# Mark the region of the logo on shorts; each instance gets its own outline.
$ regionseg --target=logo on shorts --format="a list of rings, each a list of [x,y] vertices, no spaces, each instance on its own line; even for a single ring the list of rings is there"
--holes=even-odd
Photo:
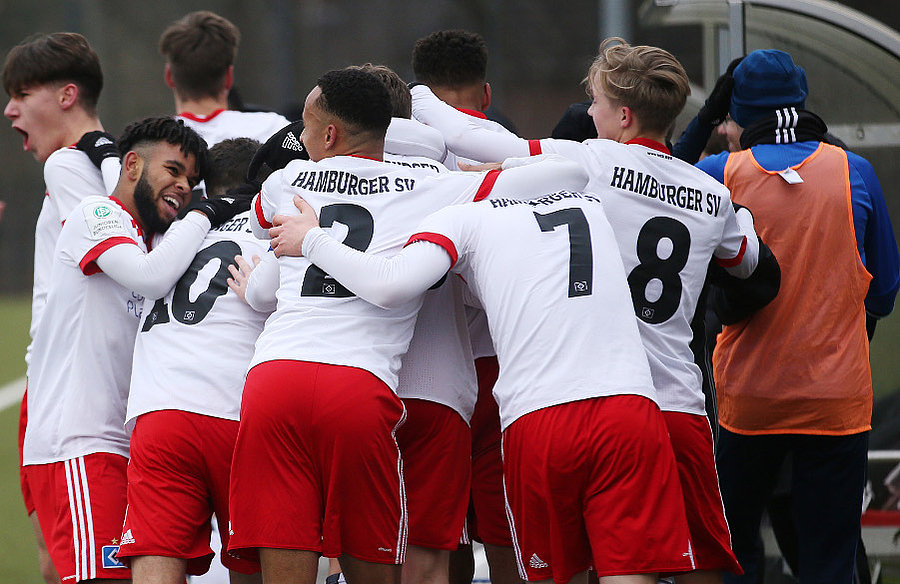
[[[542,568],[546,568],[550,566],[538,557],[535,552],[531,557],[529,561],[529,565],[533,568],[537,569]]]
[[[385,552],[390,552],[394,551],[390,548],[379,547],[378,550],[378,551]]]
[[[101,552],[102,554],[102,566],[104,569],[111,568],[126,568],[126,566],[117,559],[117,554],[119,550],[119,546],[115,545],[102,546]]]
[[[122,536],[120,543],[121,545],[134,544],[135,542],[131,529],[128,529]]]

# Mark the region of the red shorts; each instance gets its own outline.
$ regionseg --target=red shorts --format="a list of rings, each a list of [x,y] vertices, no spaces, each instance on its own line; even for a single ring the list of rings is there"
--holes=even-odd
[[[253,558],[258,547],[317,551],[328,557],[338,557],[345,553],[364,561],[388,564],[401,564],[405,557],[407,518],[400,456],[394,433],[406,414],[402,402],[382,381],[363,369],[280,359],[259,364],[249,372],[243,395],[240,424],[232,467],[230,497],[232,535],[228,550]]]
[[[228,498],[229,476],[239,422],[176,410],[164,410],[143,414],[137,418],[130,442],[131,456],[128,467],[128,505],[119,554],[120,559],[138,556],[160,556],[186,559],[188,575],[199,575],[208,572],[213,555],[210,545],[212,513],[216,515],[223,548],[228,546]],[[247,574],[259,572],[259,563],[222,554],[221,561],[228,569]]]
[[[432,549],[455,550],[458,546],[465,523],[470,483],[471,463],[469,454],[471,449],[471,431],[461,416],[448,406],[420,399],[403,399],[408,416],[396,434],[402,457],[409,518],[409,544]]]
[[[26,377],[26,389],[22,399],[20,408],[18,440],[19,465],[20,485],[27,514],[30,515],[35,511],[35,506],[29,485],[25,468],[22,464],[23,458],[23,449],[27,420],[27,390],[28,382]]]
[[[675,412],[662,412],[669,433],[679,472],[696,568],[702,570],[727,570],[735,574],[743,574],[742,570],[731,548],[730,534],[719,489],[719,484],[715,465],[712,433],[706,416]]]
[[[520,575],[530,581],[550,579],[562,583],[592,566],[598,576],[684,571],[694,569],[690,557],[690,543],[681,490],[665,424],[656,404],[645,398],[628,394],[565,403],[537,410],[520,417],[506,429],[503,438],[505,484]]]
[[[60,462],[25,466],[40,524],[51,559],[63,582],[68,583],[96,579],[131,579],[131,571],[116,559],[126,505],[126,475],[127,459],[119,455],[107,453],[96,453]]]
[[[496,357],[484,357],[476,360],[475,365],[478,378],[479,393],[471,421],[472,433],[472,474],[471,507],[467,526],[469,534],[474,540],[497,546],[512,547],[512,540],[507,517],[503,487],[500,421],[498,406],[492,394],[492,390],[499,373],[499,365]]]

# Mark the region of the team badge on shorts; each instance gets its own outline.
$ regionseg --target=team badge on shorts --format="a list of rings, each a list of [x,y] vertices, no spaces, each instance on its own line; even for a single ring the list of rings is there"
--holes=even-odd
[[[117,559],[117,554],[119,550],[119,545],[109,545],[101,547],[103,569],[112,568],[126,568],[126,566]]]

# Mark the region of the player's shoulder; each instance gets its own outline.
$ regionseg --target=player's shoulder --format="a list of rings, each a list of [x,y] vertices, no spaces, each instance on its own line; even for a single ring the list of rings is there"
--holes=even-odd
[[[45,177],[55,177],[62,174],[68,174],[75,173],[88,177],[95,178],[100,177],[99,171],[90,160],[85,153],[73,147],[69,146],[57,150],[48,157],[44,164],[44,173]]]
[[[119,228],[124,225],[123,216],[129,213],[114,200],[108,197],[96,195],[89,195],[79,202],[77,206],[70,212],[63,225],[63,232],[86,232],[95,238],[100,234]]]
[[[284,116],[275,112],[261,111],[263,112],[249,112],[233,110],[226,110],[223,114],[223,120],[232,120],[244,127],[254,128],[254,134],[267,137],[276,132],[290,123]]]
[[[385,153],[394,155],[413,156],[425,157],[437,161],[443,160],[447,153],[446,145],[442,134],[437,130],[415,120],[411,119],[393,117],[387,131],[385,139]]]

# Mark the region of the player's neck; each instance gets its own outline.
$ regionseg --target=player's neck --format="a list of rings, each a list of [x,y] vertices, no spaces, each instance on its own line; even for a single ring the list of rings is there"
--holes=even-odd
[[[202,117],[208,116],[222,109],[228,109],[227,97],[227,93],[223,93],[220,97],[206,97],[195,99],[182,99],[175,93],[175,103],[176,113],[180,115],[187,113]]]
[[[65,147],[76,143],[85,133],[98,130],[103,131],[104,129],[98,117],[79,109],[78,111],[71,111],[63,121],[64,130],[62,136],[61,147]]]
[[[118,200],[125,208],[136,222],[140,223],[140,217],[138,213],[134,197],[134,185],[130,185],[122,184],[127,181],[120,180],[110,196]],[[140,228],[144,228],[142,224]]]
[[[333,154],[335,156],[353,156],[367,158],[382,161],[384,152],[384,139],[379,140],[369,139],[370,140],[351,141],[344,144],[343,147],[338,148]]]
[[[483,98],[484,92],[482,84],[477,86],[457,87],[431,87],[434,94],[444,102],[456,108],[478,111],[483,111]]]

